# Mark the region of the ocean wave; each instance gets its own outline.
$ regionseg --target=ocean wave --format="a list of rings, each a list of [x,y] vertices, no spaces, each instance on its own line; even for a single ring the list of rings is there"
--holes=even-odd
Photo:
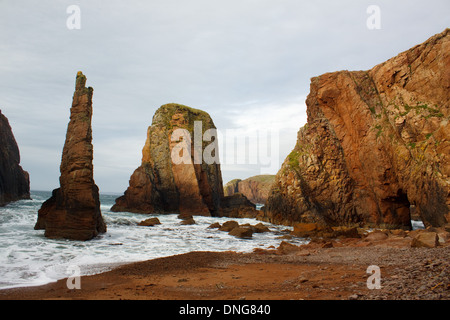
[[[278,237],[284,228],[268,224],[274,232],[262,234],[255,234],[252,240],[239,239],[217,230],[207,228],[212,222],[222,223],[230,218],[220,218],[195,216],[196,225],[181,225],[176,214],[162,215],[148,215],[118,212],[111,212],[110,208],[114,204],[115,196],[101,196],[103,218],[107,225],[108,231],[90,241],[72,241],[61,239],[45,239],[43,230],[34,230],[38,211],[44,201],[51,196],[51,192],[32,192],[33,200],[21,200],[0,209],[0,288],[40,285],[70,276],[66,272],[70,265],[80,266],[81,276],[106,271],[113,265],[140,261],[194,251],[250,251],[257,247],[278,246],[281,241]],[[140,227],[137,223],[151,217],[158,217],[162,224],[152,227]],[[260,222],[253,219],[236,219],[242,224],[247,223],[255,224]]]

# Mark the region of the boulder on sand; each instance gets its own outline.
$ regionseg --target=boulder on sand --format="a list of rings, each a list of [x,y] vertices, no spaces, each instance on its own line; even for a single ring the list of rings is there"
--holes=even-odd
[[[411,247],[413,247],[420,248],[418,247],[433,248],[439,246],[439,240],[438,236],[436,232],[422,232],[420,233],[419,233],[413,238],[411,243]]]

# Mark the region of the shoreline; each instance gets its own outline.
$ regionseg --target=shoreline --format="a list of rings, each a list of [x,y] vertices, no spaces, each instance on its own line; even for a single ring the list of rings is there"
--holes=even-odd
[[[93,264],[83,265],[79,266],[81,270],[87,270],[85,275],[81,271],[81,277],[93,276],[96,275],[111,271],[121,266],[129,264],[137,263],[143,261],[129,261],[127,262],[109,262]],[[45,283],[19,284],[4,287],[0,287],[0,293],[5,290],[21,289],[37,287],[41,287],[64,280],[64,281],[68,279],[68,277],[63,277],[61,278],[54,278]]]
[[[0,300],[194,300],[348,300],[393,299],[408,300],[412,299],[431,300],[450,300],[450,271],[446,267],[450,258],[450,247],[447,243],[436,248],[412,248],[405,245],[406,241],[380,241],[363,244],[364,240],[359,239],[345,239],[341,241],[313,241],[308,244],[299,246],[282,243],[279,248],[270,250],[256,249],[250,253],[197,251],[144,261],[124,264],[105,272],[80,278],[80,289],[67,289],[67,278],[41,286],[23,287],[0,290]],[[379,266],[381,278],[381,289],[369,290],[367,268],[372,265]]]

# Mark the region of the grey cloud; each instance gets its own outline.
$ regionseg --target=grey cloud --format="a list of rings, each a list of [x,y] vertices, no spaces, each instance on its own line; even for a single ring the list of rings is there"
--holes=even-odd
[[[94,116],[93,121],[95,178],[101,190],[123,192],[134,167],[139,164],[146,131],[157,108],[162,104],[175,102],[203,109],[211,114],[218,129],[240,127],[245,116],[241,111],[251,107],[273,105],[274,115],[289,103],[304,105],[304,97],[308,94],[310,78],[330,71],[367,69],[427,39],[450,25],[448,0],[414,1],[348,1],[249,0],[211,1],[201,0],[129,1],[21,1],[5,0],[0,3],[0,108],[10,120],[21,150],[23,167],[30,172],[33,189],[50,189],[57,186],[60,156],[67,126],[76,72],[82,69],[94,91]],[[260,173],[258,166],[224,166],[224,181]],[[366,25],[366,8],[372,4],[380,5],[382,30],[367,30]],[[81,30],[66,29],[66,7],[75,3],[81,7]],[[283,131],[283,137],[295,137],[301,123],[295,128],[290,126]],[[284,159],[292,147],[290,142],[280,146],[280,159]],[[299,106],[299,119],[304,118],[305,109]]]

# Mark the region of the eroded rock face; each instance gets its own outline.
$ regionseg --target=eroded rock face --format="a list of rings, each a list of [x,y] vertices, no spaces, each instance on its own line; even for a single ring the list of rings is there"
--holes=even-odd
[[[45,236],[51,238],[65,238],[75,240],[89,240],[101,233],[106,232],[106,226],[103,220],[100,209],[99,192],[93,178],[93,154],[91,121],[92,117],[92,102],[93,88],[85,88],[86,77],[79,71],[76,78],[76,88],[73,98],[69,125],[67,131],[60,169],[60,188],[53,190],[52,197],[44,203],[38,213],[38,218],[35,229],[45,229]]]
[[[248,200],[255,204],[264,204],[267,200],[270,191],[273,183],[275,180],[275,175],[257,175],[244,180],[236,179],[229,181],[224,187],[224,192],[225,196],[230,196],[236,193],[240,193],[244,195]]]
[[[230,196],[225,196],[221,201],[221,208],[220,215],[225,217],[242,218],[256,218],[260,212],[256,209],[256,205],[249,201],[243,194],[239,193],[235,193]]]
[[[231,196],[234,194],[239,192],[239,182],[243,181],[240,179],[233,179],[224,185],[224,195],[227,196]]]
[[[156,112],[153,118],[152,124],[148,129],[146,142],[142,152],[143,154],[141,165],[131,176],[128,188],[123,196],[118,198],[111,210],[144,213],[176,213],[196,215],[216,216],[220,215],[220,202],[223,197],[223,185],[219,161],[204,161],[203,156],[207,154],[218,157],[217,148],[214,144],[214,137],[208,140],[208,129],[214,130],[215,126],[210,116],[204,111],[177,104],[168,104],[160,107]],[[186,143],[186,150],[190,150],[190,156],[179,150],[177,150],[184,138]],[[176,137],[179,128],[187,130],[189,137],[182,138]],[[182,156],[187,156],[186,161],[178,163],[173,161],[172,153],[178,160]],[[200,145],[195,146],[200,141]]]
[[[25,171],[24,171],[20,165],[20,155],[18,146],[11,129],[8,119],[4,116],[0,109],[0,206],[3,206],[10,202],[22,199],[30,199],[30,189],[29,174]]]
[[[425,42],[367,71],[343,71],[325,74],[311,79],[310,93],[306,99],[308,123],[298,131],[297,145],[284,162],[277,176],[266,206],[265,219],[276,223],[315,222],[330,225],[366,224],[394,228],[410,228],[410,205],[414,206],[426,226],[442,226],[450,222],[449,206],[450,144],[449,108],[450,94],[450,36],[449,29],[432,37]]]

